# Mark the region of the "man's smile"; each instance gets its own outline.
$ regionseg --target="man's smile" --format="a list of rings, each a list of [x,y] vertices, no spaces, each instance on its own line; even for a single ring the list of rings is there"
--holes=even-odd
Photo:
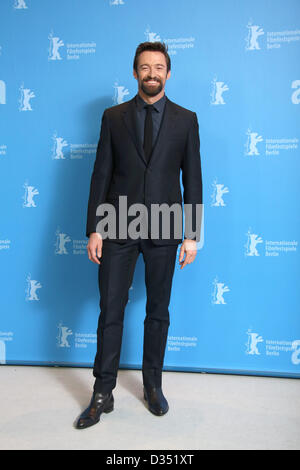
[[[153,80],[149,80],[144,82],[148,83],[146,84],[154,85],[160,83],[157,81]]]

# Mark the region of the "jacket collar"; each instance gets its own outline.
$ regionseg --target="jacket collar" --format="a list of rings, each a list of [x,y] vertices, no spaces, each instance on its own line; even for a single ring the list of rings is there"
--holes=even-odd
[[[153,108],[158,112],[163,112],[166,99],[166,95],[164,94],[159,100],[154,103],[153,104]],[[135,101],[137,108],[138,111],[141,111],[144,107],[147,104],[139,94],[138,92],[135,97]]]
[[[158,135],[153,149],[151,155],[149,163],[147,163],[143,147],[143,144],[139,136],[136,115],[136,106],[135,97],[125,103],[128,104],[122,112],[122,117],[129,133],[137,149],[138,153],[145,165],[150,167],[154,164],[157,157],[164,144],[168,138],[168,133],[174,125],[176,120],[177,110],[172,101],[166,96],[164,111]]]

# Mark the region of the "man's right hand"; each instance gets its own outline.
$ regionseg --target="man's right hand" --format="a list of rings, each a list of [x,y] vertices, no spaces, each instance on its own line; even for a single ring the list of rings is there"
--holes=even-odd
[[[97,264],[101,264],[98,258],[101,258],[102,254],[102,250],[103,240],[100,234],[96,232],[90,234],[89,239],[87,246],[88,256],[91,261]]]

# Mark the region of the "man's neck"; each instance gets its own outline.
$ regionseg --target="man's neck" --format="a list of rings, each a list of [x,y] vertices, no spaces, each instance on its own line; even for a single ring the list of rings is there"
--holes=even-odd
[[[164,88],[158,95],[151,97],[150,97],[144,93],[140,88],[138,91],[138,93],[143,100],[147,103],[149,104],[153,104],[158,101],[164,96],[165,92]]]

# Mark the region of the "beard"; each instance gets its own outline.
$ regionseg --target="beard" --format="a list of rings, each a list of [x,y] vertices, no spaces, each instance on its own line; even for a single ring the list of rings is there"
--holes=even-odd
[[[154,86],[147,85],[147,83],[146,81],[142,81],[141,84],[141,88],[144,93],[148,96],[152,96],[151,97],[155,96],[159,94],[163,88],[163,86],[161,82],[157,80],[157,85],[152,85]],[[151,80],[146,80],[149,81]]]

